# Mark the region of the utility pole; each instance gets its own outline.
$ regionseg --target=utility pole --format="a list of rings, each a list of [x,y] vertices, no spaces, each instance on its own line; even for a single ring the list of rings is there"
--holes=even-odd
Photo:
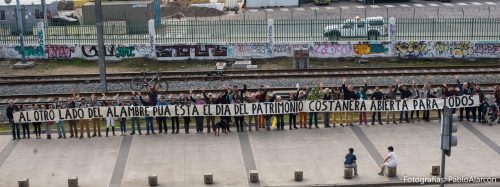
[[[24,35],[23,37],[24,31],[23,19],[21,12],[22,11],[21,9],[20,0],[16,0],[16,14],[18,27],[19,35],[19,39],[21,55],[21,63],[23,64],[27,64],[27,61],[26,56],[24,50]]]
[[[101,91],[103,92],[107,92],[106,70],[105,57],[105,52],[103,32],[102,10],[101,5],[101,0],[95,0],[95,7],[96,25],[97,33],[98,51],[97,49],[98,56],[98,60],[100,77]]]
[[[160,0],[154,0],[155,6],[155,27],[159,27],[161,24],[161,11]]]

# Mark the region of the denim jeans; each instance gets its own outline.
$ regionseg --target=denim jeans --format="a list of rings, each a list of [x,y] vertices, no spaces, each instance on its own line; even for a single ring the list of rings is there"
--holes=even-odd
[[[14,123],[13,119],[9,119],[9,122],[11,126],[12,130],[13,139],[20,139],[20,132],[19,123]]]
[[[60,137],[64,137],[62,136],[66,137],[65,135],[64,122],[65,121],[58,121],[56,124],[56,126],[59,138]]]
[[[152,133],[156,133],[154,131],[154,118],[152,117],[145,117],[146,127],[147,133],[149,133],[150,129]]]
[[[132,133],[135,133],[136,126],[138,130],[138,132],[141,136],[142,132],[141,134],[140,122],[138,117],[133,117],[131,118],[132,122]]]
[[[314,121],[315,127],[318,127],[317,113],[315,112],[310,112],[309,115],[309,126],[311,129],[313,120],[314,117]]]
[[[120,118],[120,128],[122,133],[126,133],[126,118]]]

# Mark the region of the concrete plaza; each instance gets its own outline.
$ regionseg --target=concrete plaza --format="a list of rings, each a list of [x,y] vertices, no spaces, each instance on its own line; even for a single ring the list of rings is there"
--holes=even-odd
[[[0,136],[0,186],[4,187],[17,186],[18,179],[29,178],[31,186],[67,186],[68,177],[78,177],[80,186],[124,186],[129,187],[148,186],[147,175],[158,174],[159,186],[173,186],[177,187],[206,186],[203,181],[203,173],[210,173],[214,174],[214,183],[210,186],[314,186],[370,184],[401,185],[405,177],[430,177],[431,166],[440,165],[441,153],[439,148],[440,126],[437,121],[427,123],[408,123],[366,127],[362,126],[276,131],[267,131],[263,130],[241,133],[234,132],[216,137],[211,134],[179,134],[105,137],[86,139],[36,139],[11,141],[11,136],[5,135]],[[500,125],[488,126],[476,123],[462,122],[458,126],[459,145],[453,148],[452,157],[447,158],[446,175],[455,176],[500,177]],[[395,179],[377,175],[378,166],[387,152],[386,148],[391,145],[394,147],[400,163]],[[359,176],[353,179],[343,179],[343,165],[344,157],[349,147],[354,147],[358,160]],[[250,170],[258,170],[260,182],[256,184],[249,183],[248,174]],[[305,179],[300,182],[293,181],[294,170],[303,170]]]

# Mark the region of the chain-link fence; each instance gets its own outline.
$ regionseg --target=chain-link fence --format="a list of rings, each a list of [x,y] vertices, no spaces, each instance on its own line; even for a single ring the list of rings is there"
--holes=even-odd
[[[268,21],[264,19],[258,20],[181,20],[172,19],[163,21],[161,25],[156,28],[156,42],[160,44],[219,43],[249,43],[266,42],[268,35],[267,31]],[[500,40],[500,18],[398,18],[396,22],[396,30],[394,34],[396,40]],[[350,19],[280,19],[274,20],[274,42],[313,42],[343,40],[367,40],[373,30],[377,31],[376,37],[369,40],[387,40],[387,19],[381,18],[384,22],[377,26],[372,25],[367,22],[359,23],[348,23]],[[45,27],[46,44],[96,44],[96,29],[94,25],[59,25]],[[106,44],[142,44],[149,43],[148,28],[147,23],[135,23],[116,22],[104,24],[104,36]],[[0,44],[9,44],[16,45],[19,41],[17,25],[0,25]],[[27,45],[36,45],[38,41],[36,26],[26,26],[24,29],[25,41]],[[334,35],[338,30],[339,36]]]

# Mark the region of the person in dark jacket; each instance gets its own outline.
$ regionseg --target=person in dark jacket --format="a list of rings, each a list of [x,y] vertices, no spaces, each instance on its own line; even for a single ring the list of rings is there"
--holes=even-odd
[[[298,127],[296,125],[296,119],[297,113],[289,113],[289,130],[292,130],[292,126],[293,124],[293,129],[298,129]],[[298,92],[298,89],[296,93],[293,92],[289,93],[289,97],[288,101],[293,102],[297,101],[297,97],[299,90]]]
[[[469,84],[470,83],[466,82],[461,83],[458,76],[459,75],[455,76],[457,83],[457,87],[459,87],[459,89],[458,96],[471,95],[473,91],[469,86]],[[465,110],[466,120],[469,121],[470,121],[470,116],[471,108],[473,107],[466,107]],[[463,121],[464,117],[463,115],[464,111],[464,108],[460,108],[459,111],[459,121]]]
[[[154,130],[154,118],[150,116],[146,116],[145,119],[146,124],[146,128],[147,132],[146,135],[149,135],[151,130],[152,135],[153,134],[156,134]],[[148,97],[144,99],[139,91],[138,93],[137,91],[140,100],[144,107],[145,106],[156,106],[157,102],[157,98],[153,99]]]
[[[477,95],[479,96],[479,100],[480,106],[472,108],[473,119],[473,123],[476,119],[476,111],[478,115],[477,118],[478,122],[480,122],[484,121],[484,118],[486,113],[481,112],[486,110],[482,110],[483,107],[485,107],[486,102],[485,98],[484,93],[481,89],[479,84],[477,84],[474,86],[473,95]]]
[[[229,132],[230,132],[229,127],[229,118],[231,117],[225,116],[220,116],[220,121],[218,124],[220,125],[216,125],[218,129],[219,128],[223,130],[221,131],[226,134]],[[218,97],[216,105],[217,104],[228,104],[227,97],[227,90],[226,88],[225,92],[219,94]],[[214,131],[216,130],[214,129],[213,129]],[[216,133],[218,133],[217,131]]]
[[[78,120],[69,120],[68,122],[70,130],[70,138],[78,138],[78,128],[77,130],[78,124]],[[71,109],[71,108],[75,108],[77,107],[76,98],[76,94],[74,90],[72,90],[72,97],[69,97],[68,99],[66,108]]]
[[[347,88],[345,84],[346,80],[347,79],[344,79],[342,85],[342,89],[344,93],[344,100],[357,100],[356,95],[352,85],[348,85]],[[348,125],[352,126],[354,124],[352,124],[354,116],[354,112],[346,112],[346,116],[345,123]]]
[[[34,134],[36,135],[36,139],[40,139],[41,137],[41,122],[33,122]],[[40,108],[38,104],[33,103],[32,106],[32,110],[35,111],[40,110]]]
[[[184,125],[185,133],[188,134],[189,132],[191,117],[189,116],[183,116]],[[181,104],[185,106],[190,106],[194,104],[194,102],[192,102],[188,96],[183,96],[185,95],[181,94],[181,99],[182,97]]]
[[[164,129],[164,134],[167,134],[168,129],[167,122],[167,117],[163,116],[162,117],[158,117],[156,118],[159,130],[160,135]],[[164,107],[169,105],[169,103],[166,99],[164,95],[161,95],[159,100],[156,105],[158,106],[162,106]]]
[[[393,100],[397,99],[397,92],[399,84],[399,79],[396,79],[396,84],[394,85],[389,86],[388,91],[384,96],[384,99],[387,100]],[[386,123],[389,124],[390,120],[391,115],[392,117],[392,122],[395,124],[397,124],[395,116],[396,112],[392,111],[388,111],[386,115]]]
[[[172,134],[178,134],[179,132],[179,116],[173,116],[171,117],[172,129]],[[170,104],[176,106],[181,104],[181,100],[182,96],[179,96],[179,99],[177,99],[177,96],[173,96],[172,95]]]
[[[383,100],[384,94],[381,92],[379,86],[375,87],[375,91],[373,92],[371,96],[371,100],[380,101],[378,100]],[[379,111],[377,111],[372,113],[372,125],[374,125],[376,114],[378,118],[378,122],[380,125],[384,125],[383,124],[381,120],[381,112]]]
[[[30,132],[29,123],[26,122],[21,124],[22,128],[23,139],[27,138],[30,139]],[[20,107],[19,107],[21,111],[27,111],[29,107],[27,106],[29,105],[20,105]]]
[[[20,139],[20,132],[19,123],[14,123],[14,120],[13,113],[21,110],[15,105],[13,101],[9,101],[9,104],[6,110],[6,115],[8,119],[10,125],[12,129],[12,132],[13,140]]]
[[[212,93],[208,93],[208,97],[204,89],[202,89],[202,93],[206,104],[215,104],[217,101],[217,99],[213,97]],[[215,124],[215,116],[206,116],[207,129],[207,133],[211,133],[211,129]]]
[[[131,117],[131,119],[132,131],[130,135],[134,135],[135,133],[136,127],[139,135],[143,135],[142,134],[140,126],[140,121],[139,117]],[[136,95],[135,92],[132,92],[132,95],[135,95],[130,98],[131,104],[130,102],[130,107],[136,107],[140,106],[138,101],[137,100],[135,96]]]
[[[244,95],[247,89],[247,87],[245,83],[243,90],[237,90],[235,94],[233,94],[232,103],[233,104],[239,104],[244,102]],[[237,132],[244,132],[244,116],[242,115],[238,116],[234,116],[235,122],[235,124],[237,128]]]
[[[412,93],[408,88],[407,86],[403,84],[404,85],[399,86],[399,91],[401,94],[401,98],[402,100],[407,99],[411,99]],[[409,118],[408,111],[400,111],[400,123],[404,122],[403,121],[403,114],[404,116],[404,120],[408,123],[410,122]]]
[[[324,112],[323,114],[324,122],[324,126],[325,128],[329,128],[331,127],[330,124],[330,117],[332,113],[330,112]],[[332,98],[332,93],[330,89],[329,88],[325,88],[323,91],[323,98],[321,99],[326,100],[331,100]]]

